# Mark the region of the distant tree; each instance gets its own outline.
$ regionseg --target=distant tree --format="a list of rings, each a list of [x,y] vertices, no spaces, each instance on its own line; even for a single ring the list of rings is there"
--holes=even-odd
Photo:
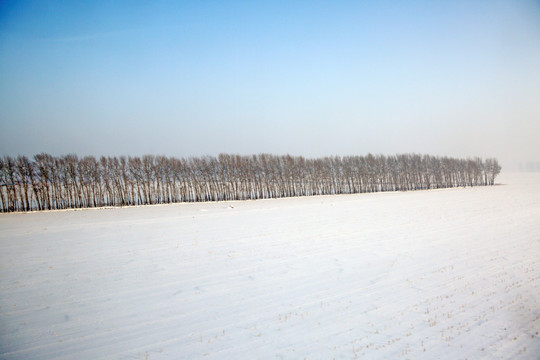
[[[489,158],[491,159],[486,159],[485,169],[486,177],[486,181],[485,185],[494,185],[495,178],[499,175],[501,170],[501,166],[498,163],[497,159],[493,158]]]
[[[92,155],[79,158],[73,154],[57,157],[42,153],[33,157],[33,161],[24,156],[13,158],[6,156],[0,159],[0,208],[2,212],[106,206],[116,206],[178,202],[235,200],[330,194],[345,194],[382,191],[411,190],[465,186],[492,185],[501,168],[495,158],[483,160],[479,158],[460,159],[413,154],[352,156],[309,159],[300,156],[263,154],[248,156],[221,154],[217,157],[209,156],[177,159],[173,157],[146,155],[142,157],[101,157],[98,162]]]
[[[5,177],[6,171],[6,163],[4,158],[0,158],[0,196],[1,206],[2,212],[5,212],[9,211],[8,197],[7,188],[7,182]]]
[[[7,207],[8,211],[14,211],[19,210],[18,197],[18,192],[17,190],[18,186],[18,182],[16,176],[16,168],[15,161],[11,157],[7,156],[4,159],[3,174],[4,182],[6,189]]]

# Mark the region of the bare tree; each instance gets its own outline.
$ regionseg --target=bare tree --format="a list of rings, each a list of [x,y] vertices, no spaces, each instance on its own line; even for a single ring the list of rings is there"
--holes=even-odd
[[[73,154],[57,157],[42,153],[35,156],[33,161],[24,156],[13,158],[6,156],[0,160],[0,208],[3,212],[69,208],[78,207],[117,206],[179,202],[236,200],[331,194],[345,194],[384,191],[401,191],[462,186],[493,185],[501,169],[496,159],[460,159],[413,154],[352,156],[311,159],[289,155],[279,156],[267,154],[248,156],[221,154],[217,157],[209,156],[180,159],[161,156],[146,155],[142,157],[101,157],[98,162],[92,155],[79,158]]]

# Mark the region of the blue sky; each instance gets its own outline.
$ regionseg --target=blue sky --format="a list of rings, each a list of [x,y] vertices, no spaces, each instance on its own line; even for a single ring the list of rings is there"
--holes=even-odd
[[[148,153],[182,157],[227,152],[246,154],[266,152],[270,153],[314,156],[378,153],[424,153],[455,156],[496,156],[504,165],[515,166],[519,161],[540,160],[540,3],[536,1],[315,1],[251,2],[109,1],[5,1],[0,6],[0,155],[48,153],[54,154],[137,155]]]

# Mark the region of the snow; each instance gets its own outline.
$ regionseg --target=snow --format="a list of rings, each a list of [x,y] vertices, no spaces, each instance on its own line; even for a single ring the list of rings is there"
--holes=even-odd
[[[251,201],[164,205],[140,207],[10,214],[0,215],[0,358],[5,359],[251,359],[260,358],[297,359],[351,359],[359,356],[371,359],[536,359],[540,353],[540,174],[502,174],[499,178],[500,186]]]

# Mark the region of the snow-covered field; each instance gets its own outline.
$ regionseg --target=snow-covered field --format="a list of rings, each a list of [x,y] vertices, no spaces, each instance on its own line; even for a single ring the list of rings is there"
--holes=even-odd
[[[349,359],[362,357],[372,359],[538,359],[540,354],[540,174],[503,174],[497,179],[501,186],[235,202],[183,204],[127,208],[0,215],[0,358],[5,359],[258,359]]]

